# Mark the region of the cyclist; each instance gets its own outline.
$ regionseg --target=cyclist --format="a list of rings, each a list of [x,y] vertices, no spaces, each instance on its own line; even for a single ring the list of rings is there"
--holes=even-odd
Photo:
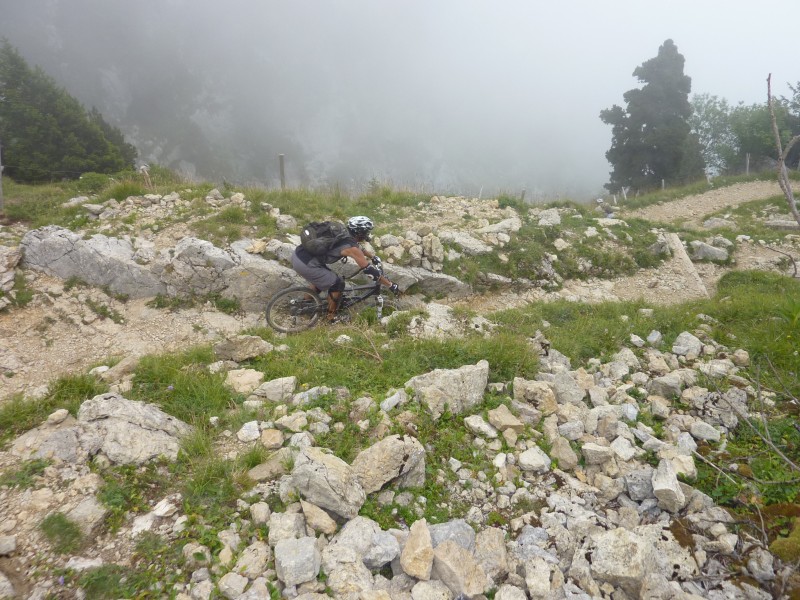
[[[383,276],[377,267],[381,265],[380,258],[360,246],[361,243],[369,241],[374,224],[367,216],[354,216],[347,221],[347,228],[350,236],[333,247],[326,256],[320,258],[312,255],[299,244],[292,257],[292,266],[297,273],[309,282],[316,292],[328,291],[328,303],[327,320],[333,323],[340,298],[345,286],[344,280],[326,266],[348,257],[352,258],[365,274],[389,288],[395,294],[399,294],[399,286]]]

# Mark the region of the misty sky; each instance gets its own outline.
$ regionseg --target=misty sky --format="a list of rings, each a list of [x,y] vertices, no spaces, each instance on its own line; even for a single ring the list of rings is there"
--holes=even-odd
[[[257,180],[275,186],[274,153],[285,152],[290,176],[297,183],[316,185],[376,178],[393,184],[456,193],[527,192],[529,198],[567,196],[579,199],[601,194],[610,169],[604,155],[610,144],[611,128],[599,121],[600,110],[623,102],[623,92],[639,85],[631,72],[656,54],[661,43],[671,37],[686,60],[685,73],[692,78],[692,93],[714,94],[734,104],[766,101],[765,77],[772,71],[775,95],[791,95],[786,82],[800,82],[796,46],[791,40],[800,12],[797,0],[778,0],[762,5],[736,0],[605,1],[542,2],[537,0],[286,0],[282,2],[243,0],[0,0],[0,32],[32,63],[40,65],[86,105],[94,105],[134,140],[146,158],[218,178]],[[217,159],[227,160],[224,167],[201,167]],[[179,117],[190,124],[171,132]],[[158,137],[170,130],[169,141]]]

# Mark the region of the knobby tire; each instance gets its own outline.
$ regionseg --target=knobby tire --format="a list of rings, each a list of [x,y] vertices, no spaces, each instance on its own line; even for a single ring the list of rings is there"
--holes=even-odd
[[[278,332],[287,333],[296,333],[313,327],[327,310],[320,297],[307,287],[296,286],[285,289],[277,293],[269,302],[266,309],[266,318],[269,325]]]

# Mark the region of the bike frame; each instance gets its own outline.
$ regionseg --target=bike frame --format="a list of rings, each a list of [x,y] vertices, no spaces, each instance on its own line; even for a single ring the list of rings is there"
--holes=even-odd
[[[384,301],[382,291],[382,287],[379,280],[369,284],[357,285],[345,288],[342,293],[337,312],[354,306],[373,296],[376,296],[377,318],[381,320]],[[363,269],[361,269],[348,279],[352,279],[364,270]]]

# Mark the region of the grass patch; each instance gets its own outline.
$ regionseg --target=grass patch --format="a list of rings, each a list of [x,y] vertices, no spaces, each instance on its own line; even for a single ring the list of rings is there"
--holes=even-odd
[[[207,520],[216,514],[220,521],[225,521],[227,512],[220,511],[234,511],[235,501],[252,486],[252,482],[247,479],[246,473],[239,469],[233,461],[226,460],[215,457],[209,457],[204,460],[195,461],[191,466],[191,471],[183,483],[183,490],[185,501],[188,511],[195,512],[202,515]]]
[[[143,357],[136,368],[132,382],[132,389],[128,394],[129,399],[140,400],[157,404],[166,412],[189,423],[206,423],[209,416],[220,415],[229,408],[235,407],[234,394],[224,383],[225,374],[211,374],[205,366],[216,360],[210,347],[198,347],[176,354],[154,355]]]
[[[592,277],[612,277],[634,273],[637,269],[655,267],[663,262],[663,257],[648,250],[658,237],[651,230],[651,224],[646,221],[633,219],[629,222],[601,227],[595,219],[600,216],[585,206],[568,202],[554,204],[564,211],[561,226],[548,228],[540,227],[534,219],[524,215],[522,228],[501,251],[473,256],[463,256],[454,262],[445,261],[444,271],[482,290],[491,288],[483,279],[483,274],[492,273],[511,278],[535,281],[553,281],[553,272],[564,279],[586,279]],[[555,241],[560,238],[569,245],[560,249],[556,248]],[[593,237],[587,237],[585,233],[591,226],[599,232]],[[550,261],[548,255],[556,256],[558,260]]]
[[[123,567],[113,564],[83,571],[77,578],[77,583],[85,593],[87,598],[95,598],[99,600],[114,600],[120,598],[135,598],[139,592],[147,590],[152,584],[152,580],[145,574],[127,567]]]
[[[87,297],[86,304],[96,315],[102,319],[108,319],[117,324],[121,324],[124,320],[121,314],[114,309],[103,303],[95,301]]]
[[[23,462],[20,467],[15,470],[0,474],[0,488],[5,487],[26,489],[33,486],[36,477],[42,475],[46,467],[50,464],[50,460],[40,459],[36,459]]]
[[[715,233],[731,238],[735,235],[744,234],[748,235],[752,238],[770,243],[779,244],[785,241],[786,232],[766,226],[767,221],[775,218],[782,217],[793,221],[793,217],[789,214],[785,196],[775,196],[771,198],[750,202],[727,208],[711,215],[718,217],[727,217],[736,223],[735,229],[728,230],[724,229],[715,230]]]
[[[57,512],[49,515],[40,523],[40,528],[51,545],[54,551],[60,554],[65,554],[72,553],[81,547],[84,538],[78,525],[69,519],[63,513]]]
[[[123,465],[104,469],[100,474],[104,482],[98,493],[98,499],[110,511],[105,523],[113,532],[123,524],[125,517],[128,513],[140,513],[149,511],[152,502],[161,499],[175,485],[168,471],[168,466],[155,463],[149,463],[144,466]]]
[[[730,272],[719,281],[717,294],[720,301],[706,311],[716,320],[711,335],[716,339],[746,349],[751,357],[750,376],[769,388],[782,391],[800,398],[800,358],[798,351],[800,340],[800,280],[769,273],[749,272]]]
[[[27,400],[21,395],[15,395],[8,401],[0,405],[0,443],[5,443],[10,439],[41,424],[51,413],[60,408],[65,408],[74,416],[82,402],[95,396],[106,392],[108,388],[106,384],[89,375],[72,375],[60,378],[51,384],[45,397],[39,400]]]
[[[27,280],[22,272],[17,272],[14,277],[14,283],[11,291],[7,293],[1,290],[0,291],[0,298],[3,298],[7,296],[10,301],[10,306],[21,308],[27,306],[34,297],[34,293],[27,285]]]
[[[390,340],[385,334],[366,330],[356,333],[351,330],[346,332],[354,339],[348,347],[339,346],[334,341],[343,331],[337,328],[327,330],[319,329],[294,335],[284,341],[290,347],[287,351],[254,360],[253,367],[265,373],[265,381],[293,373],[301,384],[347,387],[353,396],[369,395],[378,399],[390,388],[401,388],[411,377],[439,368],[456,368],[485,359],[489,362],[491,381],[509,381],[515,376],[533,377],[537,369],[537,359],[527,349],[525,338],[510,332],[504,332],[487,339],[477,336],[446,340],[420,340],[403,337],[395,339],[387,349],[382,347]]]
[[[187,297],[169,296],[159,294],[146,303],[148,307],[173,311],[184,310],[199,307],[209,302],[217,311],[232,315],[237,315],[242,313],[241,303],[238,298],[226,298],[220,294],[216,293],[203,296],[191,296]]]

